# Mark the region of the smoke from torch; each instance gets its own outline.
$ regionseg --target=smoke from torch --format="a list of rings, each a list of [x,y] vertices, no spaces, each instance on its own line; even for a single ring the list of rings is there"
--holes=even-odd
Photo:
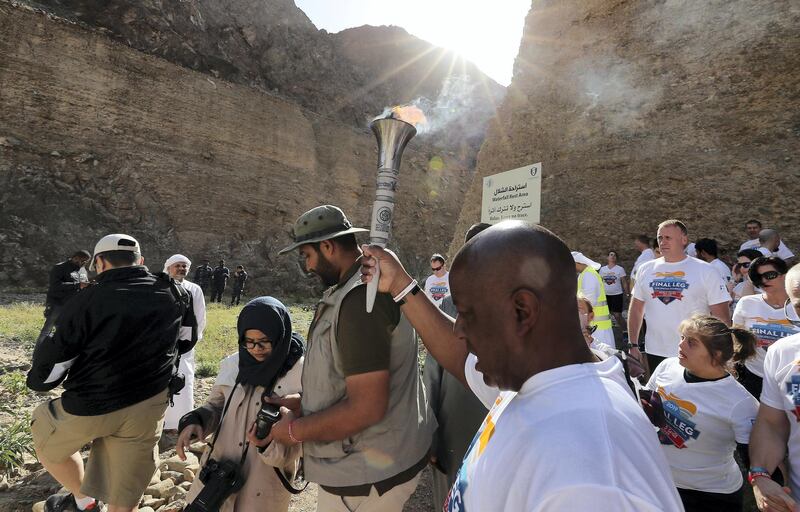
[[[410,139],[417,133],[416,126],[426,122],[424,114],[418,107],[411,105],[404,105],[385,110],[383,114],[375,118],[370,124],[378,143],[378,159],[376,193],[376,199],[373,205],[370,235],[370,243],[384,247],[390,241],[396,190],[402,153]],[[375,268],[375,273],[367,288],[366,312],[371,313],[374,305],[380,273],[379,263]]]

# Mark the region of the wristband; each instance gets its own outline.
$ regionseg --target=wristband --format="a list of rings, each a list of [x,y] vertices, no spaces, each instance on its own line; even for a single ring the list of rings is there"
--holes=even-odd
[[[408,286],[395,296],[393,299],[395,303],[400,303],[407,294],[411,292],[416,286],[417,288],[418,282],[414,279],[412,279]]]
[[[751,467],[748,472],[748,481],[750,485],[754,485],[754,481],[759,477],[763,477],[767,478],[771,480],[771,475],[769,471],[765,468],[761,467]]]
[[[292,430],[292,426],[295,420],[293,420],[289,422],[288,427],[288,436],[291,441],[296,444],[299,444],[301,441],[294,437]]]

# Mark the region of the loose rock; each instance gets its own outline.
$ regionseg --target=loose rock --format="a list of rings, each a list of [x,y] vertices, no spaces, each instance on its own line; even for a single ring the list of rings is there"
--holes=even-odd
[[[171,479],[167,479],[149,487],[144,492],[154,497],[163,498],[168,490],[173,487],[175,487],[175,483]]]

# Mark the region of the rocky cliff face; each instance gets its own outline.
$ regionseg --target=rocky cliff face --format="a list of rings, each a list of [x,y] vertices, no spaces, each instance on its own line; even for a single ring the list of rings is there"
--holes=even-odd
[[[229,262],[246,264],[254,279],[251,291],[307,293],[313,281],[304,281],[293,256],[277,257],[277,249],[288,243],[291,226],[298,214],[320,203],[340,204],[356,224],[367,225],[374,193],[375,142],[371,133],[307,110],[294,101],[179,66],[108,39],[107,35],[6,3],[0,3],[0,156],[0,283],[4,286],[38,286],[46,281],[46,270],[76,248],[90,248],[99,237],[110,232],[126,231],[140,239],[149,266],[159,270],[165,257],[180,250],[195,260],[225,257]],[[455,153],[436,148],[417,137],[404,154],[395,232],[397,249],[420,271],[430,255],[449,240],[471,172]]]
[[[539,161],[543,161],[542,224],[563,236],[571,246],[599,259],[611,248],[618,248],[629,262],[633,260],[632,237],[639,233],[653,234],[659,221],[676,216],[687,221],[693,238],[711,236],[731,252],[743,241],[744,221],[754,217],[781,231],[795,253],[800,241],[800,117],[797,106],[800,99],[800,7],[795,1],[708,1],[674,0],[647,2],[611,0],[535,1],[526,21],[523,40],[508,94],[479,154],[478,171],[464,206],[451,251],[460,246],[464,230],[480,217],[481,177]]]
[[[386,107],[425,97],[442,107],[467,106],[472,111],[465,121],[472,127],[473,137],[463,149],[475,155],[482,141],[485,125],[505,90],[471,64],[444,50],[412,36],[400,27],[359,27],[332,35],[317,29],[292,0],[184,0],[177,2],[154,0],[39,0],[28,2],[56,14],[100,29],[133,48],[162,57],[174,63],[236,83],[248,85],[286,97],[321,115],[360,127]]]

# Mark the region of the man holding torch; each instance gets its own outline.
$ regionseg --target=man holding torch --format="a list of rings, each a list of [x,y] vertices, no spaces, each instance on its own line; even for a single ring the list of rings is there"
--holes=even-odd
[[[367,288],[361,281],[359,273],[361,253],[354,234],[367,230],[353,227],[339,208],[325,204],[302,214],[294,225],[294,243],[282,250],[282,254],[297,248],[306,270],[317,275],[328,288],[319,303],[308,336],[308,344],[302,379],[303,396],[273,401],[284,406],[282,419],[272,428],[271,438],[287,445],[303,442],[305,478],[320,485],[317,511],[400,511],[417,486],[420,472],[424,468],[436,423],[426,400],[419,373],[414,330],[400,312],[400,306],[388,293],[377,293],[371,314],[366,312]]]

